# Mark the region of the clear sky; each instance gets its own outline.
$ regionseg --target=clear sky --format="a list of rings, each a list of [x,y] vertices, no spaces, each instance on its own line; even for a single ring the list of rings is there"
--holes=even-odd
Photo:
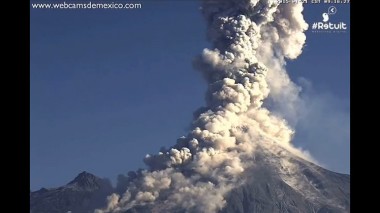
[[[178,1],[140,1],[143,9],[127,10],[53,10],[31,9],[30,54],[30,95],[31,99],[30,108],[30,175],[31,190],[36,190],[42,187],[53,187],[65,184],[71,180],[80,172],[85,170],[101,177],[107,177],[114,180],[118,174],[143,167],[142,159],[148,153],[158,153],[160,146],[172,146],[178,137],[186,134],[194,111],[204,104],[205,83],[192,66],[192,59],[210,45],[205,38],[206,26],[198,9],[200,4],[198,0]],[[350,135],[349,124],[350,96],[350,38],[349,29],[344,33],[315,33],[310,29],[306,32],[307,40],[303,53],[297,60],[288,62],[287,69],[292,80],[304,88],[302,94],[305,100],[307,110],[296,126],[295,145],[309,151],[320,164],[334,171],[345,173],[349,173],[349,153]],[[304,17],[309,24],[322,21],[322,14],[328,10],[329,4],[312,4],[305,4]],[[334,22],[344,21],[349,26],[349,5],[336,5],[337,13],[330,17]],[[32,0],[32,4],[48,2]]]

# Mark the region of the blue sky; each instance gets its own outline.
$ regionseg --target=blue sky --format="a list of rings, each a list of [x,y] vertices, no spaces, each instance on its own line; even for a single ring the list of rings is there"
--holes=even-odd
[[[30,98],[30,144],[31,148],[30,171],[31,190],[36,190],[42,187],[53,187],[65,184],[75,177],[79,172],[85,170],[99,176],[115,179],[117,175],[143,166],[142,158],[148,153],[156,153],[160,147],[173,145],[177,138],[185,134],[191,121],[193,112],[204,103],[204,94],[206,86],[199,73],[192,68],[192,59],[205,48],[210,46],[205,37],[206,27],[199,10],[199,1],[141,1],[143,8],[138,10],[47,10],[31,9],[30,54]],[[307,150],[324,166],[334,171],[349,173],[349,100],[350,45],[349,31],[345,33],[314,33],[308,30],[306,46],[303,53],[297,60],[288,62],[287,69],[291,79],[304,87],[302,95],[307,101],[307,112],[296,127],[295,145]],[[310,24],[322,20],[321,14],[327,10],[328,4],[305,4],[305,19]],[[349,6],[337,5],[338,12],[334,16],[334,21],[343,21],[349,24]],[[31,3],[42,3],[35,0]]]

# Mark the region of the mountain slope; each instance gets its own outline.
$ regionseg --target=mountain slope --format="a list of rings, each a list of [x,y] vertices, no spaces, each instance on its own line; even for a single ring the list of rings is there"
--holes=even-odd
[[[247,169],[242,178],[242,182],[226,196],[227,205],[219,213],[325,213],[343,213],[350,212],[350,175],[336,173],[325,169],[297,156],[298,155],[276,144],[266,144],[257,146],[253,156],[252,167]],[[160,212],[165,203],[155,203],[154,205],[138,206],[128,210],[124,213]],[[194,212],[188,210],[175,210],[175,213],[181,213]]]
[[[257,146],[252,159],[252,167],[246,170],[238,186],[226,195],[226,207],[219,212],[221,213],[316,213],[343,213],[350,212],[350,175],[336,173],[325,169],[301,158],[282,147],[277,145]],[[82,213],[93,212],[95,208],[100,208],[106,206],[105,202],[107,195],[111,194],[113,190],[110,183],[85,172],[80,174],[72,181],[68,184],[62,187],[51,189],[43,189],[31,193],[30,201],[32,213],[65,213],[69,211],[73,213]],[[165,203],[156,203],[140,206],[136,206],[124,212],[127,213],[161,213]],[[174,213],[185,213],[190,211],[182,209],[176,209]]]
[[[255,165],[249,172],[245,174],[248,181],[239,187],[231,191],[227,198],[227,205],[222,211],[222,213],[251,213],[298,212],[316,212],[320,213],[335,212],[350,212],[350,176],[333,172],[320,167],[314,164],[292,155],[283,150],[278,153],[273,153],[263,150],[255,155]]]
[[[109,181],[97,177],[87,172],[81,172],[75,179],[64,186],[56,188],[48,189],[43,188],[30,194],[30,213],[64,213],[68,212],[77,213],[82,213],[93,212],[94,209],[102,207],[106,204],[105,200],[106,196],[113,192],[113,188]]]

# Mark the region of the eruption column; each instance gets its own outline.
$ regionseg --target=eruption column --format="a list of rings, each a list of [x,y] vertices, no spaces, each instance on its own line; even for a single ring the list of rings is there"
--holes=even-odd
[[[297,97],[297,91],[283,68],[285,58],[295,59],[300,53],[306,38],[303,33],[307,26],[302,15],[302,4],[279,4],[275,1],[259,0],[202,0],[202,12],[207,22],[208,30],[208,38],[213,45],[213,49],[206,49],[194,60],[195,67],[202,73],[208,84],[206,96],[206,106],[197,110],[192,125],[192,129],[186,137],[181,137],[173,147],[161,150],[157,155],[147,155],[144,161],[150,169],[129,174],[126,192],[121,195],[114,194],[108,197],[108,206],[104,209],[95,212],[120,212],[139,207],[149,208],[151,212],[175,212],[179,211],[212,213],[221,210],[226,204],[224,197],[229,191],[243,182],[242,173],[251,166],[256,147],[275,143],[288,149],[297,152],[290,144],[293,131],[284,119],[274,115],[263,105],[263,101],[274,91],[272,98],[275,103],[291,95]]]

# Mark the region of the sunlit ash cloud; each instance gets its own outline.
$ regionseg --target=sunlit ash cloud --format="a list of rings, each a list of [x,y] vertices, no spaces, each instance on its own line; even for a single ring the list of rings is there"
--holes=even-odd
[[[196,111],[191,130],[187,135],[179,138],[174,146],[168,149],[163,148],[158,154],[146,156],[144,160],[149,169],[129,173],[128,177],[121,178],[118,185],[124,189],[120,194],[113,194],[108,197],[108,205],[103,209],[96,210],[97,213],[114,212],[123,212],[129,209],[145,206],[150,208],[152,212],[175,212],[179,209],[189,212],[212,213],[220,210],[226,205],[225,194],[245,182],[242,174],[254,165],[254,153],[260,150],[273,150],[280,147],[299,157],[308,158],[303,152],[293,147],[290,143],[294,132],[286,120],[277,113],[273,113],[262,104],[269,99],[273,107],[290,116],[296,110],[299,89],[289,78],[285,70],[285,59],[295,59],[301,54],[306,38],[304,32],[308,27],[302,16],[303,4],[280,4],[270,0],[221,0],[215,1],[203,0],[201,10],[208,27],[207,35],[214,48],[204,50],[195,60],[194,65],[207,81],[206,106]]]

